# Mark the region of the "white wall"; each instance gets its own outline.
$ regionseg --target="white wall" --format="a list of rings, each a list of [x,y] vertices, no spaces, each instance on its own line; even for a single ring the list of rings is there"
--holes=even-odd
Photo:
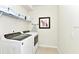
[[[13,29],[15,32],[19,31],[28,30],[29,23],[23,20],[19,19],[17,19],[13,17],[3,15],[1,16],[0,17],[0,38],[3,34],[13,32]],[[23,8],[25,7],[20,6],[12,5],[14,6],[9,5],[11,6],[7,6],[10,7],[17,11],[18,12],[23,14],[24,15],[29,15],[28,11],[25,9]]]
[[[31,13],[33,14],[31,14],[33,17],[33,22],[37,24],[39,23],[39,17],[44,16],[44,17],[47,16],[51,18],[50,21],[51,24],[50,29],[39,29],[38,25],[37,25],[39,36],[39,45],[42,46],[56,47],[57,47],[57,23],[58,19],[57,21],[58,14],[56,13],[58,13],[58,9],[56,5],[55,6],[53,5],[39,5],[37,6],[32,6],[34,7],[32,12]]]
[[[79,6],[59,6],[59,38],[58,42],[59,52],[62,53],[79,53]]]

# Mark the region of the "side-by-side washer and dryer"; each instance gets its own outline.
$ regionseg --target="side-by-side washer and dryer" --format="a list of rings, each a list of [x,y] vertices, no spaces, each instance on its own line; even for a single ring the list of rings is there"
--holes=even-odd
[[[30,34],[23,34],[19,32],[15,33],[12,33],[6,34],[1,38],[0,43],[0,54],[26,54],[24,53],[28,54],[32,54],[33,52],[33,42],[34,44],[33,40],[33,36]]]

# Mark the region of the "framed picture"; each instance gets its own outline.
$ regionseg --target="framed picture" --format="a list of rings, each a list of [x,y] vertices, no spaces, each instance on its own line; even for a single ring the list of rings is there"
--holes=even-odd
[[[42,29],[50,29],[50,17],[39,17],[39,28]]]

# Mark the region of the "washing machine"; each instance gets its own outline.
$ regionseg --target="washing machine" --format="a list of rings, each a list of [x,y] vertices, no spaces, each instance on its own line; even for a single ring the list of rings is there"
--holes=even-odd
[[[0,43],[0,54],[32,54],[33,52],[33,39],[32,35],[26,34],[22,34],[19,32],[15,33],[12,33],[6,34],[1,38]]]

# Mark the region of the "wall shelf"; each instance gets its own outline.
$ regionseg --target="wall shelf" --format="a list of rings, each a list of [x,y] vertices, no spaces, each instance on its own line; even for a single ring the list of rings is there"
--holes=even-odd
[[[27,19],[30,17],[25,17],[27,16],[20,14],[22,13],[19,13],[16,11],[8,7],[0,6],[0,17],[2,15],[6,15],[15,17],[19,19],[22,19],[28,21],[32,21]]]

